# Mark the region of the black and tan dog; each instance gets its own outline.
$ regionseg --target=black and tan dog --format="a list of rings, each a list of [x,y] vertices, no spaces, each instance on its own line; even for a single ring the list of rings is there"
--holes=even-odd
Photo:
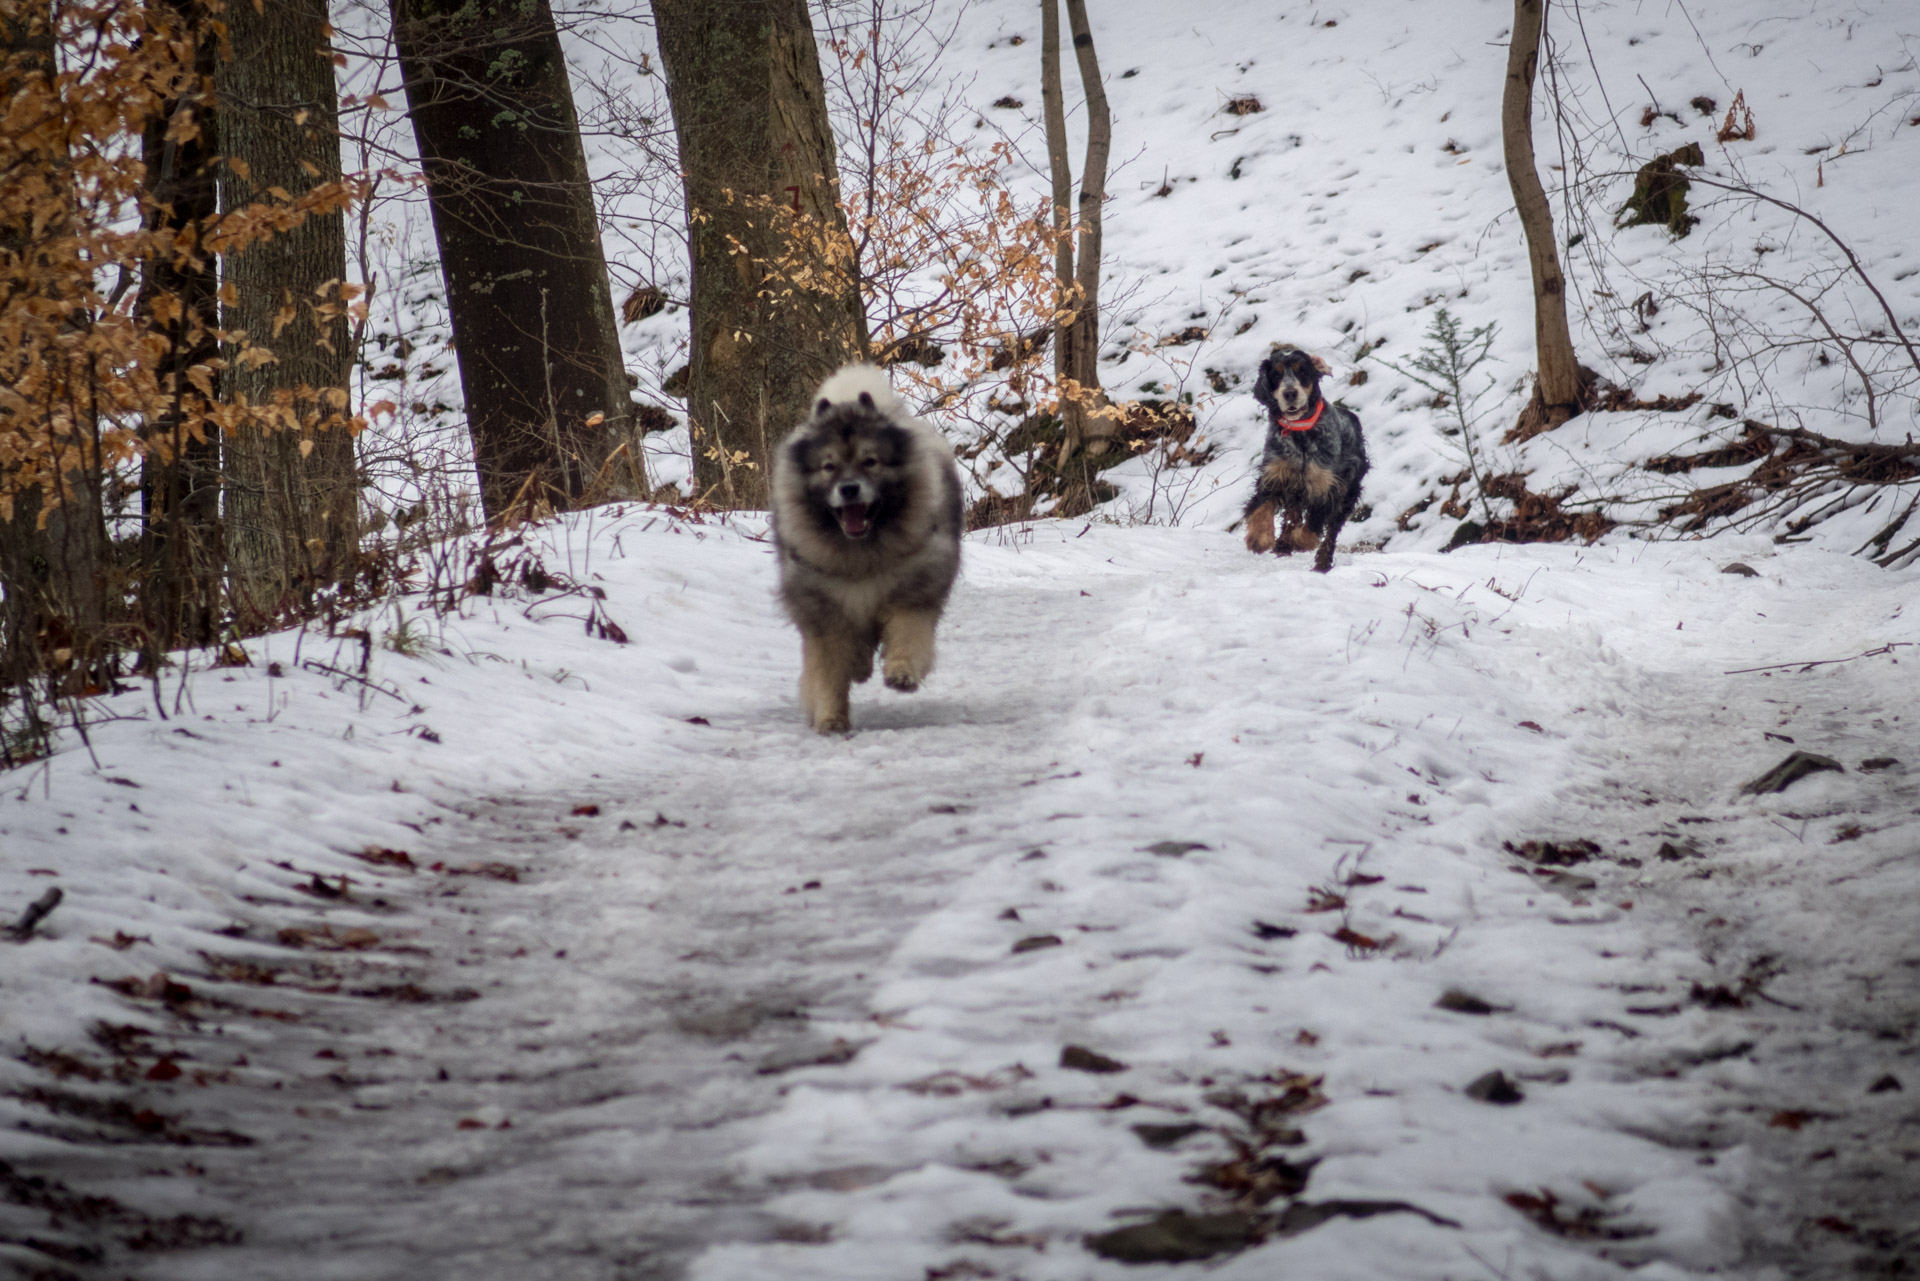
[[[824,734],[849,729],[849,685],[871,678],[876,649],[884,652],[883,677],[890,688],[911,693],[925,680],[934,663],[936,625],[958,572],[962,527],[962,488],[951,448],[938,431],[906,410],[878,368],[852,364],[829,378],[815,395],[810,420],[791,433],[776,452],[772,477],[772,503],[782,602],[803,637],[799,699],[814,729]]]
[[[1258,554],[1273,551],[1281,555],[1318,546],[1313,569],[1323,573],[1330,570],[1338,536],[1359,498],[1361,481],[1368,468],[1360,419],[1343,405],[1328,403],[1321,392],[1320,379],[1329,369],[1322,360],[1295,348],[1278,346],[1261,365],[1254,389],[1255,398],[1267,411],[1269,422],[1259,478],[1245,509],[1247,547]],[[1279,532],[1275,531],[1275,510],[1282,516]]]

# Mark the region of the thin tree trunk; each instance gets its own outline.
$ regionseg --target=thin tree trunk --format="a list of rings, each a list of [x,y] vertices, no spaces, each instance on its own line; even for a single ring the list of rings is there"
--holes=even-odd
[[[1538,372],[1534,398],[1522,420],[1525,429],[1528,415],[1535,417],[1531,432],[1554,428],[1582,410],[1583,392],[1580,369],[1572,345],[1565,304],[1565,283],[1557,255],[1550,205],[1537,173],[1532,140],[1532,93],[1548,0],[1515,0],[1513,25],[1502,105],[1502,133],[1505,165],[1519,218],[1526,236],[1533,281]]]
[[[216,219],[215,121],[211,88],[216,49],[214,39],[200,35],[208,16],[193,0],[158,0],[197,41],[194,80],[182,97],[164,103],[142,136],[150,228],[171,234],[173,248],[146,261],[136,307],[143,316],[168,315],[153,325],[168,347],[155,369],[171,406],[148,421],[142,471],[143,522],[139,573],[142,643],[149,672],[155,670],[165,649],[181,644],[202,645],[214,641],[223,613],[224,554],[219,509],[220,436],[209,418],[212,396],[203,372],[218,359],[216,261],[200,247],[204,230]]]
[[[1050,166],[1055,254],[1055,311],[1053,359],[1056,385],[1064,387],[1077,377],[1078,365],[1073,354],[1077,336],[1078,294],[1074,258],[1075,222],[1072,209],[1072,177],[1069,159],[1063,94],[1058,0],[1042,0],[1042,97],[1046,144]],[[1062,397],[1060,408],[1063,429],[1062,462],[1080,446],[1084,416],[1076,399]]]
[[[805,0],[652,0],[657,34],[676,126],[688,217],[692,273],[689,417],[696,436],[696,485],[713,499],[735,507],[763,507],[772,447],[807,412],[807,399],[821,378],[844,362],[867,355],[865,312],[854,274],[824,263],[816,281],[795,287],[769,278],[772,265],[804,244],[849,240],[815,39]]]
[[[1101,389],[1098,372],[1102,209],[1111,138],[1111,116],[1101,77],[1084,0],[1064,0],[1088,113],[1088,134],[1077,211],[1070,211],[1072,176],[1068,158],[1057,0],[1042,0],[1042,93],[1056,235],[1056,304],[1054,361],[1062,434],[1054,466],[1062,481],[1060,512],[1071,515],[1093,506],[1096,468],[1091,460],[1105,453],[1118,428],[1102,411],[1109,403]]]
[[[632,435],[632,411],[590,184],[566,67],[548,0],[392,0],[394,30],[419,152],[422,156],[485,512],[496,522],[513,510],[560,509],[645,485]]]
[[[1088,19],[1085,0],[1065,0],[1088,116],[1088,139],[1082,167],[1078,217],[1081,230],[1077,256],[1079,306],[1072,349],[1075,366],[1073,377],[1081,389],[1084,437],[1089,452],[1096,456],[1105,453],[1118,428],[1115,421],[1098,412],[1107,405],[1098,370],[1100,285],[1102,265],[1102,216],[1112,133],[1110,112]]]
[[[353,438],[343,426],[314,429],[346,403],[329,404],[325,393],[346,394],[352,356],[346,315],[320,317],[314,307],[325,285],[346,280],[344,216],[336,211],[315,215],[227,259],[225,274],[233,301],[224,310],[224,325],[271,349],[278,359],[269,364],[232,368],[229,393],[257,407],[280,401],[305,421],[296,429],[284,422],[270,432],[261,423],[227,437],[225,464],[225,518],[231,589],[237,611],[255,625],[269,625],[322,587],[351,576],[358,540],[358,486]],[[325,0],[235,0],[225,13],[234,57],[219,69],[222,151],[246,167],[223,166],[220,184],[223,205],[229,211],[270,197],[275,187],[295,197],[341,178],[338,108]]]

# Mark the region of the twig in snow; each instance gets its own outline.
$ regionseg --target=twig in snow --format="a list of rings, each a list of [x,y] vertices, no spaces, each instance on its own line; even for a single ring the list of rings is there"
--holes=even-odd
[[[25,942],[37,927],[62,901],[65,892],[58,887],[52,887],[39,899],[28,907],[17,922],[7,929],[8,935],[16,942]]]
[[[305,669],[317,671],[359,684],[369,689],[388,695],[404,703],[408,701],[404,696],[364,676],[343,670],[319,660],[306,660],[300,665]]]
[[[1893,642],[1847,658],[1780,663],[1744,669],[1735,669],[1722,672],[1728,675],[1786,669],[1809,670],[1813,667],[1851,662],[1860,659],[1888,654],[1899,648],[1913,646],[1915,642]]]

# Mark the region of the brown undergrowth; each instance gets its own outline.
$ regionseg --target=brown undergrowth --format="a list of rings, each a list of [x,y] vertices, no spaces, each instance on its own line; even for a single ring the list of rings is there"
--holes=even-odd
[[[1805,429],[1776,427],[1745,418],[1739,439],[1693,454],[1669,454],[1646,460],[1645,469],[1663,475],[1687,474],[1697,470],[1751,465],[1745,476],[1701,488],[1660,510],[1658,519],[1684,533],[1698,533],[1716,521],[1739,517],[1759,518],[1786,513],[1830,492],[1840,501],[1817,507],[1789,522],[1783,533],[1798,535],[1841,506],[1848,492],[1860,487],[1894,485],[1920,478],[1920,444],[1889,445],[1844,441]],[[1912,509],[1911,505],[1868,544],[1890,561],[1912,549],[1912,545],[1888,552],[1887,545]]]

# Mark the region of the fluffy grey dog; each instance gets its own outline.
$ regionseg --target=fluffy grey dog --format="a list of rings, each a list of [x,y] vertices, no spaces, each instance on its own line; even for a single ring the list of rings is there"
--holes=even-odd
[[[939,432],[907,411],[879,368],[851,364],[828,378],[815,395],[810,419],[790,434],[776,452],[772,476],[772,509],[782,602],[804,640],[799,700],[816,732],[845,732],[849,727],[849,687],[871,678],[876,648],[884,651],[883,676],[889,688],[911,693],[926,679],[934,663],[935,629],[958,571],[962,528],[962,489],[951,449]]]
[[[1259,481],[1245,508],[1246,546],[1256,553],[1275,551],[1282,556],[1318,546],[1313,569],[1323,573],[1330,570],[1339,532],[1359,499],[1361,481],[1369,467],[1359,417],[1342,405],[1326,402],[1319,381],[1329,369],[1322,360],[1296,348],[1277,346],[1262,364],[1252,392],[1269,416]],[[1273,523],[1277,509],[1282,519],[1277,538]]]

